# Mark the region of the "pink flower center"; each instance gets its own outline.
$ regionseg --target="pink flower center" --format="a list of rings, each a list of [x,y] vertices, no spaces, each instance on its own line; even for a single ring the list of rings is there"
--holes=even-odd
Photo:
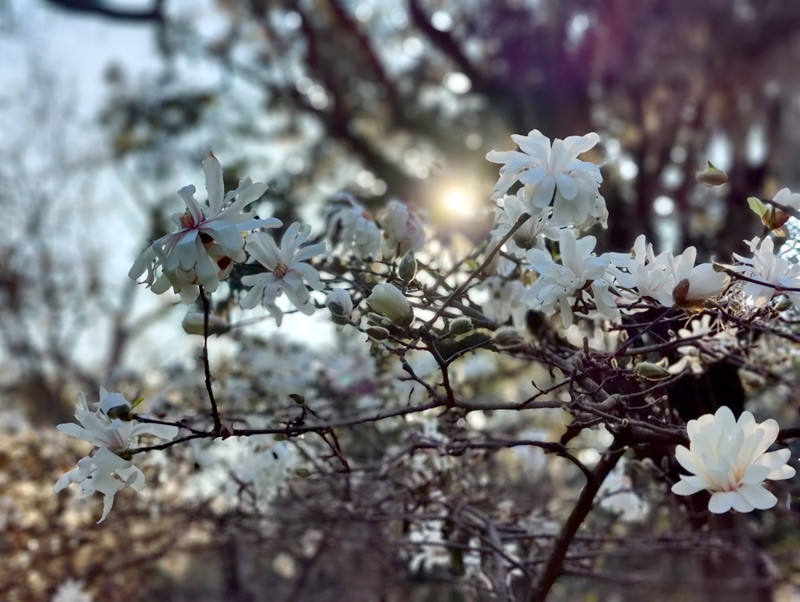
[[[180,216],[179,221],[180,225],[184,228],[190,229],[195,227],[194,217],[188,212],[187,212]]]
[[[283,278],[289,270],[288,266],[283,263],[278,263],[273,270],[274,275],[279,278]]]

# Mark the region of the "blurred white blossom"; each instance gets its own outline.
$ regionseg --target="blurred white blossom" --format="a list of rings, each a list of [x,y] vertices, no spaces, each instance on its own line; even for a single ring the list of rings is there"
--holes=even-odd
[[[379,258],[382,245],[382,235],[380,229],[367,213],[365,208],[355,201],[351,195],[342,193],[339,198],[340,203],[338,208],[331,214],[331,225],[340,228],[339,237],[340,245],[345,252],[352,249],[359,258],[366,260]]]
[[[72,579],[68,579],[61,583],[51,599],[51,602],[92,602],[93,598],[84,588],[84,584],[80,581]]]
[[[757,237],[747,242],[753,254],[753,258],[747,258],[734,253],[733,257],[743,265],[735,266],[733,270],[760,282],[745,282],[743,292],[751,297],[755,306],[762,306],[771,300],[774,295],[780,292],[786,295],[796,306],[800,306],[800,291],[776,291],[776,287],[783,288],[800,288],[800,264],[790,263],[786,257],[779,256],[774,253],[774,241],[768,236],[761,240]]]
[[[383,236],[383,256],[388,259],[403,255],[410,250],[417,252],[423,248],[425,241],[425,231],[421,220],[405,203],[393,199],[388,205],[382,219],[381,223],[384,231]]]

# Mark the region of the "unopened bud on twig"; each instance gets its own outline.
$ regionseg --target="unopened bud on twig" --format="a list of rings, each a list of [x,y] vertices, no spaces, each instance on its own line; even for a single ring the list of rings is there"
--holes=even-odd
[[[417,269],[417,264],[413,250],[409,250],[403,255],[398,268],[398,274],[403,283],[407,284],[415,278]]]
[[[387,339],[389,336],[389,331],[383,327],[375,326],[371,326],[366,329],[366,334],[372,338],[379,341]]]
[[[402,326],[406,326],[410,325],[414,317],[413,309],[404,295],[394,286],[390,284],[378,284],[373,288],[371,293],[367,300],[370,307],[376,312],[391,320],[395,325]]]
[[[474,327],[472,321],[469,317],[463,316],[455,319],[450,323],[449,330],[450,334],[455,335],[465,334],[473,330]]]
[[[204,333],[205,316],[203,312],[188,312],[185,316],[182,322],[182,327],[187,334],[200,335],[201,337]],[[212,314],[208,316],[208,334],[220,334],[228,331],[229,327],[226,321],[217,315]]]
[[[515,347],[525,343],[523,338],[515,329],[506,327],[508,328],[499,328],[494,334],[493,340],[498,347]]]
[[[343,289],[335,289],[326,297],[326,306],[330,312],[332,321],[338,324],[346,324],[354,308],[352,300],[349,293]]]

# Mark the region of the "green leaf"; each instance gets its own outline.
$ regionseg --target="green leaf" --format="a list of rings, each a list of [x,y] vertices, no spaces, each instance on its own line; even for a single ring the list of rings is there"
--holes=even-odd
[[[297,394],[290,394],[289,397],[295,401],[298,405],[304,405],[305,403],[305,398],[303,395]]]
[[[761,217],[767,212],[767,207],[761,200],[756,197],[748,197],[747,201],[750,209],[760,217]]]
[[[131,403],[131,409],[134,409],[144,401],[144,399],[143,397],[139,397]]]

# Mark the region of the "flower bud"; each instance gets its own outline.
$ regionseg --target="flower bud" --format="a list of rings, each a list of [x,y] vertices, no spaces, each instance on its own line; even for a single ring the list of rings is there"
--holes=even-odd
[[[687,279],[683,279],[674,287],[672,292],[672,296],[674,300],[677,305],[681,305],[685,303],[687,298],[688,293],[690,286],[690,281]]]
[[[790,216],[785,212],[770,205],[768,205],[766,210],[761,217],[762,224],[772,231],[781,231],[775,233],[782,234],[782,227],[788,220]]]
[[[727,175],[722,171],[715,167],[712,163],[708,162],[705,170],[696,173],[696,180],[700,183],[710,186],[719,186],[725,184],[728,180]]]
[[[515,329],[506,327],[498,329],[494,334],[494,341],[497,346],[504,347],[515,347],[524,343],[524,339]]]
[[[190,312],[187,313],[182,322],[182,327],[187,334],[200,335],[204,335],[204,326],[205,316],[203,312]],[[217,315],[210,314],[208,320],[208,335],[226,333],[229,328],[227,322]]]
[[[634,374],[639,377],[648,380],[659,380],[667,378],[671,376],[670,372],[660,365],[650,362],[639,362],[634,368]]]
[[[99,404],[99,409],[111,419],[119,418],[123,420],[130,418],[131,406],[121,393],[111,393],[102,398]]]
[[[414,317],[413,309],[404,295],[394,286],[390,284],[378,284],[373,288],[371,293],[367,300],[369,306],[376,312],[388,318],[395,324],[399,326],[406,326],[410,325]]]
[[[367,335],[376,340],[386,340],[389,336],[389,331],[382,327],[377,326],[368,327],[365,331]]]
[[[457,318],[453,320],[450,324],[449,330],[450,334],[457,335],[465,334],[473,330],[473,325],[472,321],[469,317],[463,316]]]
[[[333,318],[349,318],[349,317],[353,310],[353,303],[349,293],[343,289],[334,289],[327,297],[325,303]]]
[[[409,250],[403,255],[398,268],[398,274],[404,284],[411,282],[415,277],[417,269],[417,264],[413,250]]]
[[[777,301],[774,305],[774,310],[778,312],[782,312],[787,310],[792,307],[792,303],[790,299],[784,296],[780,296]]]

